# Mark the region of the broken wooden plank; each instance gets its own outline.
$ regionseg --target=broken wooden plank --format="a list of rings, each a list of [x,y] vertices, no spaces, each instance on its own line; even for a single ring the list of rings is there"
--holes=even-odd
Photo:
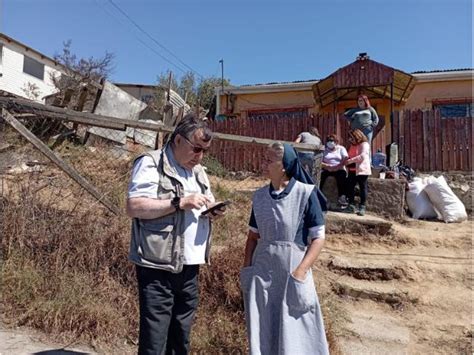
[[[25,118],[31,119],[42,119],[49,118],[71,122],[76,124],[80,124],[97,127],[108,128],[121,131],[125,131],[126,127],[124,123],[109,120],[93,119],[82,117],[78,117],[67,114],[64,114],[46,111],[44,112],[38,110],[34,110],[36,114],[34,114]],[[18,117],[16,114],[15,117]],[[22,118],[26,117],[19,117]]]
[[[47,117],[51,112],[76,118],[83,118],[93,120],[98,119],[111,121],[116,122],[118,118],[109,116],[105,116],[97,115],[92,113],[75,111],[70,109],[47,105],[31,101],[31,100],[20,98],[6,98],[0,97],[0,105],[7,109],[12,110],[32,113],[41,114]]]
[[[9,112],[5,109],[2,109],[2,117],[7,122],[43,154],[54,163],[69,176],[107,208],[116,215],[120,215],[120,209],[105,198],[104,194],[100,193],[92,184],[78,173],[75,169],[70,166],[59,157],[23,125]]]
[[[156,132],[165,132],[170,133],[174,131],[174,127],[165,125],[161,123],[152,123],[99,115],[60,108],[48,105],[39,104],[26,99],[5,98],[0,97],[0,105],[7,107],[21,108],[21,111],[31,112],[46,117],[57,118],[92,126],[115,129],[123,131],[127,127],[144,129]],[[213,134],[215,138],[228,141],[268,146],[276,140],[260,138],[215,132]],[[283,143],[289,143],[297,149],[303,151],[309,151],[324,150],[324,147],[318,147],[312,144],[296,143],[288,141],[279,141]]]

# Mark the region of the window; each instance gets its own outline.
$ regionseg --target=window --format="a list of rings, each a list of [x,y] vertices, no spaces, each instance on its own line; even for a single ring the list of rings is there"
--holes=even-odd
[[[24,55],[23,72],[33,76],[41,80],[44,80],[44,64],[41,63],[29,57],[25,56]]]
[[[279,119],[288,118],[290,119],[303,118],[308,116],[308,108],[293,108],[289,109],[282,109],[270,110],[248,111],[248,118],[261,119]]]
[[[0,44],[0,65],[2,64],[3,54],[3,46],[4,45]]]
[[[467,102],[465,103],[445,103],[435,104],[433,107],[440,110],[441,118],[455,118],[468,117],[472,118],[474,115],[474,104],[471,102]]]

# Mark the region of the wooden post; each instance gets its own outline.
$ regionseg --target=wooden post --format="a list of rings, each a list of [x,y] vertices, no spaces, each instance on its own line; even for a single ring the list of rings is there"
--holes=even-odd
[[[6,109],[2,109],[2,116],[6,122],[7,122],[34,146],[44,155],[87,191],[102,204],[112,212],[118,216],[120,213],[120,209],[105,198],[103,194],[98,191],[93,185],[78,173],[75,169],[70,166],[60,158],[39,139],[23,125],[11,114]]]
[[[168,80],[167,97],[167,103],[171,102],[170,101],[170,95],[172,79],[172,72],[170,71]]]

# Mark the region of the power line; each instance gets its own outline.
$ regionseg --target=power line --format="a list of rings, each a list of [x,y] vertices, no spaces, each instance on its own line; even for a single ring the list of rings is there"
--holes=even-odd
[[[134,33],[132,32],[133,36],[141,43],[146,47],[156,54],[161,58],[174,67],[180,71],[186,74],[186,70],[181,67],[164,56],[155,49],[149,45]],[[97,4],[101,6],[101,7],[108,15],[112,17],[118,22],[122,25],[126,25],[114,15],[110,12],[97,0],[95,0]]]
[[[138,24],[123,10],[112,0],[108,0],[112,6],[113,6],[124,16],[140,31],[161,48],[171,55],[173,57],[181,64],[192,72],[196,73],[199,77],[203,79],[205,77],[184,62],[176,55],[153,37],[145,30]]]

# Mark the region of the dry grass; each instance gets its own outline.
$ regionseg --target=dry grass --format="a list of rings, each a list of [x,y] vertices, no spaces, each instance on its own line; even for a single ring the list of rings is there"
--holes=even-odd
[[[2,248],[3,254],[2,277],[3,281],[2,302],[6,320],[16,325],[27,325],[52,333],[62,335],[67,339],[71,337],[79,337],[89,340],[100,338],[107,342],[130,335],[130,330],[136,328],[138,315],[135,303],[136,293],[133,286],[134,280],[133,269],[127,261],[128,240],[124,237],[129,225],[118,220],[107,224],[105,215],[95,216],[89,213],[82,215],[71,215],[64,211],[51,209],[39,204],[32,204],[23,198],[18,201],[5,204],[2,213]]]
[[[2,268],[2,293],[3,321],[13,326],[30,326],[54,335],[57,340],[70,341],[81,340],[105,347],[115,343],[135,343],[138,335],[138,304],[134,266],[127,260],[130,233],[130,221],[128,217],[111,215],[105,208],[98,204],[55,168],[49,167],[45,172],[8,181],[9,187],[2,190],[3,195],[0,201]],[[238,278],[250,210],[250,194],[228,190],[224,185],[213,185],[217,199],[230,199],[234,202],[226,216],[214,225],[214,248],[210,266],[202,267],[200,278],[201,297],[191,340],[193,350],[206,353],[241,353],[246,351],[247,344],[242,302]],[[62,152],[75,167],[119,205],[123,205],[131,161],[112,159],[105,154],[75,147],[63,148]],[[56,183],[37,189],[45,182],[52,182],[52,175]],[[330,313],[325,318],[330,332]],[[334,345],[336,340],[329,333],[328,338]]]
[[[197,351],[204,351],[208,353],[231,353],[238,350],[247,352],[247,345],[243,305],[240,291],[239,272],[243,258],[243,253],[241,245],[223,247],[213,254],[210,265],[201,269],[200,280],[200,302],[192,337],[192,348]]]

